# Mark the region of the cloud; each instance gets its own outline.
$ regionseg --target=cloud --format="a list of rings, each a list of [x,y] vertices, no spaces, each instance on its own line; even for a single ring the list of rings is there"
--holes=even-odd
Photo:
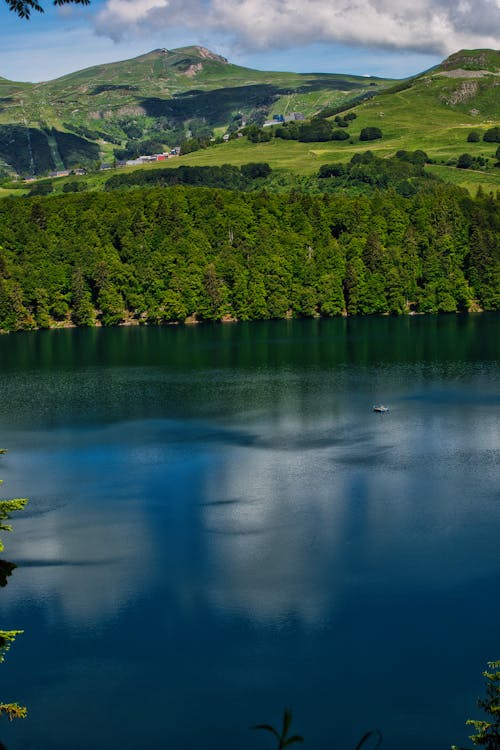
[[[498,38],[493,31],[500,29],[500,0],[418,0],[348,0],[204,0],[108,0],[95,18],[96,33],[117,39],[143,31],[178,28],[223,34],[241,49],[248,51],[264,51],[276,48],[285,49],[314,42],[358,44],[381,48],[409,50],[446,55],[461,48],[498,47]]]

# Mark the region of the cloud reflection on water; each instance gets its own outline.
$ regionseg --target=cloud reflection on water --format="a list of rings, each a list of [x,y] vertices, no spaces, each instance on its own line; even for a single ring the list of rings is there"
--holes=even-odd
[[[57,431],[33,438],[45,447],[30,455],[32,474],[41,476],[41,494],[35,494],[26,519],[18,519],[8,554],[27,563],[16,572],[16,586],[10,586],[4,604],[43,599],[52,614],[59,611],[70,624],[98,623],[116,615],[159,578],[155,565],[165,565],[164,580],[179,609],[187,606],[192,615],[207,603],[217,612],[238,614],[259,624],[279,623],[291,618],[315,627],[326,621],[358,578],[369,576],[382,587],[396,559],[410,580],[432,579],[436,585],[465,575],[457,565],[454,547],[464,542],[468,520],[478,515],[474,500],[478,490],[488,503],[488,480],[484,467],[497,465],[500,428],[493,415],[471,419],[460,409],[434,415],[427,405],[416,410],[402,398],[389,416],[381,418],[354,401],[349,407],[340,395],[311,414],[290,387],[282,394],[284,406],[265,416],[253,412],[251,420],[241,421],[241,412],[231,421],[147,420],[61,434]],[[485,528],[484,557],[471,563],[471,576],[481,572],[489,558],[491,536]],[[436,576],[435,553],[440,546],[449,549]],[[206,552],[191,554],[188,571],[183,568],[188,550],[199,546]]]

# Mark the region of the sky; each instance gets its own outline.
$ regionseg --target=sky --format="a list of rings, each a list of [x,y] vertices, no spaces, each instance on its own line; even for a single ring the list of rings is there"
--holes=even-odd
[[[44,14],[34,13],[29,21],[17,18],[8,8],[4,0],[0,0],[0,76],[11,80],[36,82],[50,79],[97,64],[127,59],[160,47],[173,48],[190,45],[204,46],[238,64],[263,70],[287,70],[301,72],[334,72],[402,78],[427,70],[458,49],[500,48],[500,0],[93,0],[88,7],[71,5],[56,8],[40,0],[46,9]]]

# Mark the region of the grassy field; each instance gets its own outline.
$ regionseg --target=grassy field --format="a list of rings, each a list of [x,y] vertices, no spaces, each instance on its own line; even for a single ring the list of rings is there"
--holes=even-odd
[[[12,195],[17,196],[21,196],[29,194],[29,189],[22,189],[6,188],[0,187],[0,198],[10,196]]]
[[[94,173],[76,177],[60,178],[52,180],[55,192],[61,192],[65,183],[69,181],[84,182],[88,190],[102,190],[106,181],[113,175],[133,172],[137,170],[155,170],[169,168],[174,169],[182,165],[191,166],[219,166],[223,164],[238,166],[254,161],[268,162],[274,171],[273,184],[278,187],[281,178],[290,186],[290,176],[303,177],[314,175],[322,164],[338,161],[347,162],[355,153],[364,152],[369,148],[379,156],[393,156],[397,149],[383,141],[364,143],[335,142],[318,144],[307,144],[276,139],[267,143],[252,144],[245,138],[234,141],[163,162]],[[459,169],[442,164],[427,165],[427,170],[443,180],[467,189],[474,196],[480,185],[486,193],[500,191],[500,169],[495,167],[483,171]],[[28,191],[8,190],[0,188],[0,197],[9,193],[20,195]],[[484,146],[488,144],[466,144],[470,146]]]
[[[491,91],[498,91],[497,78],[493,74],[482,79],[473,103],[481,106],[481,110],[471,107],[473,114],[467,109],[470,103],[459,102],[456,106],[446,103],[461,86],[461,80],[444,78],[437,74],[422,77],[406,90],[384,93],[354,109],[358,117],[349,126],[350,140],[319,143],[304,143],[274,139],[268,143],[252,144],[245,138],[183,156],[179,162],[169,162],[168,166],[175,166],[180,163],[188,165],[219,165],[224,163],[239,165],[251,161],[266,161],[275,170],[302,176],[313,174],[321,164],[337,161],[346,162],[355,154],[369,149],[380,156],[391,156],[401,149],[412,151],[419,149],[425,151],[436,164],[428,168],[443,179],[475,192],[480,183],[486,191],[500,189],[500,170],[494,167],[497,144],[484,142],[468,143],[467,136],[474,129],[482,137],[484,132],[500,121],[500,98],[491,96]],[[466,152],[475,157],[482,156],[489,160],[484,171],[459,170],[447,164]],[[369,126],[379,127],[383,133],[383,139],[370,142],[359,142],[360,129]]]
[[[453,167],[449,167],[441,165],[428,165],[427,170],[443,180],[467,189],[474,197],[480,186],[486,194],[487,193],[500,191],[500,168],[495,171],[490,171],[460,170]]]

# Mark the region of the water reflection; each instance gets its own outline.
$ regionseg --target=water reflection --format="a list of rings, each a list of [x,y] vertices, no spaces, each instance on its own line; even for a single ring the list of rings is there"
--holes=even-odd
[[[221,328],[53,332],[0,339],[0,385],[5,396],[0,415],[2,442],[11,449],[3,476],[10,495],[29,495],[30,507],[9,541],[9,557],[22,564],[1,597],[8,620],[27,631],[3,675],[30,706],[32,719],[21,727],[8,727],[10,750],[44,747],[83,750],[90,730],[97,749],[167,746],[194,749],[211,737],[218,750],[255,747],[245,727],[267,715],[276,702],[292,701],[309,745],[322,750],[335,704],[338,743],[353,747],[365,727],[382,726],[387,750],[443,747],[461,741],[462,717],[470,713],[478,689],[472,680],[496,646],[500,606],[490,595],[498,584],[500,386],[494,320],[451,317],[437,320],[318,321]],[[149,721],[137,717],[137,695],[148,695]],[[387,417],[372,414],[371,405],[380,400],[391,404]],[[470,603],[477,597],[489,604],[480,614]],[[411,683],[402,677],[402,665],[412,663]]]
[[[18,479],[28,490],[30,502],[24,514],[16,519],[16,532],[9,541],[9,552],[19,565],[14,586],[8,588],[3,603],[7,611],[22,602],[44,603],[50,618],[63,617],[70,627],[93,626],[112,617],[130,602],[149,576],[152,563],[146,510],[129,477],[118,467],[112,444],[102,444],[98,435],[86,435],[84,441],[59,435],[31,435],[31,440],[45,446],[36,451],[18,455],[10,459],[10,469],[27,462],[30,468],[29,476],[23,470]],[[72,446],[61,450],[60,443]],[[30,436],[25,434],[24,442],[30,441]],[[84,447],[90,443],[92,447],[90,451]]]
[[[132,603],[138,592],[156,585],[158,563],[167,566],[162,575],[178,608],[184,607],[186,582],[198,596],[189,598],[189,611],[203,610],[207,603],[217,611],[242,615],[259,625],[293,618],[318,627],[329,618],[359,572],[369,570],[372,581],[382,586],[394,558],[409,578],[420,584],[430,575],[434,586],[446,585],[450,578],[471,578],[488,570],[495,544],[490,522],[498,516],[494,476],[499,456],[500,424],[494,415],[471,419],[454,408],[451,413],[416,415],[401,406],[384,419],[364,410],[353,420],[348,398],[337,396],[334,409],[312,420],[291,409],[289,394],[286,408],[247,422],[230,425],[185,421],[130,422],[75,434],[57,432],[31,436],[47,448],[15,457],[16,463],[28,460],[36,484],[26,518],[18,520],[10,551],[21,568],[3,606],[15,606],[22,601],[44,601],[53,618],[58,612],[71,626],[92,625],[110,619]],[[482,555],[469,562],[465,571],[457,564],[470,522],[482,531]],[[490,521],[477,520],[478,495]],[[446,548],[439,570],[435,571],[435,555]],[[195,550],[188,563],[185,558],[189,549]]]

